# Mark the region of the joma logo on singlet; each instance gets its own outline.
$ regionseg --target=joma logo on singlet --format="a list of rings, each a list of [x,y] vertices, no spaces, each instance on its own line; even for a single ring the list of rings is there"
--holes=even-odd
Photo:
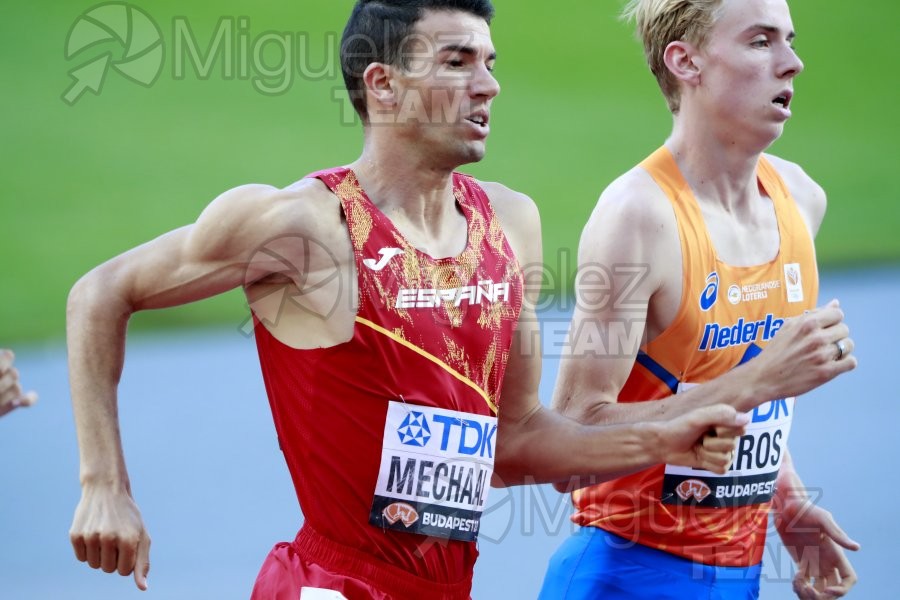
[[[491,280],[479,281],[478,286],[470,286],[446,289],[401,289],[398,293],[396,300],[396,309],[429,308],[437,308],[448,302],[457,308],[465,304],[472,305],[478,305],[485,301],[491,304],[510,301],[510,283],[495,283]]]
[[[746,321],[741,317],[736,324],[730,326],[717,323],[710,323],[705,326],[704,333],[699,347],[699,351],[717,350],[735,346],[744,345],[759,341],[767,342],[771,340],[784,323],[784,319],[776,318],[774,314],[769,313],[763,320],[755,321]]]

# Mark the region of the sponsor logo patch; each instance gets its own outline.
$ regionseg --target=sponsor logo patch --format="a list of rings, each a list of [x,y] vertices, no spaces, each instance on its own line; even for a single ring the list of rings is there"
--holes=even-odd
[[[363,264],[369,269],[378,272],[384,269],[394,257],[402,255],[404,251],[398,248],[383,248],[378,251],[381,258],[377,261],[371,258],[363,260]]]
[[[676,493],[681,500],[686,503],[691,497],[699,503],[708,497],[712,492],[709,486],[701,480],[695,479],[690,479],[684,481],[676,487]]]
[[[407,503],[401,502],[396,502],[389,505],[383,509],[382,514],[387,521],[392,525],[401,522],[406,528],[410,527],[419,520],[419,516],[414,507]]]
[[[743,285],[741,290],[742,301],[747,302],[768,299],[769,291],[779,289],[783,286],[781,280],[773,280],[764,282]]]
[[[798,263],[784,264],[785,278],[787,283],[786,287],[787,293],[787,299],[789,303],[795,303],[804,301],[802,277],[800,266]]]
[[[425,447],[428,443],[431,437],[431,431],[426,418],[423,413],[415,411],[410,411],[397,430],[401,443],[408,446]]]
[[[699,301],[700,307],[704,312],[708,311],[713,307],[717,300],[718,294],[719,278],[717,272],[713,272],[706,278],[707,285],[701,294]]]

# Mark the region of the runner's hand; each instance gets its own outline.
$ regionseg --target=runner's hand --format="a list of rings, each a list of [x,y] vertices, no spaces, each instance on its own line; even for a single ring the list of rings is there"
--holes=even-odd
[[[117,572],[124,577],[133,574],[137,587],[144,591],[148,589],[147,576],[150,568],[149,561],[150,539],[144,526],[140,512],[129,492],[96,485],[84,485],[81,499],[75,513],[70,533],[70,539],[77,559],[95,569],[101,569],[107,573]]]
[[[749,421],[749,416],[738,412],[731,406],[720,404],[695,409],[669,421],[655,422],[651,424],[657,428],[658,446],[660,453],[659,460],[669,464],[697,468],[721,474],[727,472],[733,462],[734,450],[738,440],[745,431],[744,427]]]
[[[18,408],[30,406],[37,402],[38,396],[34,391],[23,393],[19,381],[19,371],[13,367],[14,355],[11,350],[0,350],[0,417]]]
[[[760,355],[748,364],[749,368],[757,369],[759,383],[770,388],[764,398],[783,398],[799,396],[833,379],[843,373],[853,370],[857,365],[857,358],[852,354],[855,347],[838,301],[834,300],[827,305],[798,317],[788,319]],[[838,343],[843,349],[839,351]]]
[[[782,541],[799,567],[793,582],[794,593],[802,600],[823,600],[842,597],[857,583],[857,576],[843,549],[857,551],[861,547],[841,529],[828,511],[806,502],[797,509],[787,510],[775,518]]]

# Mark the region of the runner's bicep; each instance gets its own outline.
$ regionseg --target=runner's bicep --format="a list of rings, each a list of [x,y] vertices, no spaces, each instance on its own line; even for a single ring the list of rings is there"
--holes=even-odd
[[[133,311],[171,307],[204,299],[235,288],[260,277],[267,264],[251,265],[254,245],[261,245],[264,240],[257,232],[264,232],[265,212],[253,214],[263,194],[269,190],[262,185],[251,188],[237,188],[222,195],[206,208],[195,223],[173,230],[116,257],[96,268],[80,282],[82,288],[105,291],[111,301],[125,302]]]
[[[606,404],[615,402],[631,371],[641,345],[645,339],[649,300],[658,285],[650,272],[647,244],[633,236],[623,236],[619,231],[636,226],[632,212],[615,205],[607,206],[602,199],[585,228],[581,238],[575,290],[575,309],[562,354],[559,377],[554,395],[554,408],[566,415],[587,422],[593,422],[592,414]]]
[[[525,300],[512,341],[500,396],[500,404],[505,417],[517,421],[534,412],[541,403],[538,393],[542,368],[541,361],[542,354],[539,322],[531,304]]]

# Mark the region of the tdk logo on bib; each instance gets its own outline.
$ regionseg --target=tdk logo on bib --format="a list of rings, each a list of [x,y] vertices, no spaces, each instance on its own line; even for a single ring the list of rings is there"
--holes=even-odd
[[[469,418],[461,418],[456,413],[427,415],[418,411],[409,411],[396,431],[403,445],[421,448],[427,447],[432,437],[432,427],[436,427],[440,435],[433,445],[441,452],[456,453],[461,456],[477,456],[481,458],[493,459],[497,427],[495,418],[485,416],[483,422]],[[429,426],[429,416],[433,424]]]
[[[707,285],[701,294],[700,299],[700,306],[703,311],[709,311],[715,304],[718,298],[719,278],[717,272],[712,272],[707,278]]]
[[[431,437],[431,432],[426,418],[423,413],[415,411],[410,411],[403,421],[397,431],[401,441],[404,445],[420,447],[425,447]]]

